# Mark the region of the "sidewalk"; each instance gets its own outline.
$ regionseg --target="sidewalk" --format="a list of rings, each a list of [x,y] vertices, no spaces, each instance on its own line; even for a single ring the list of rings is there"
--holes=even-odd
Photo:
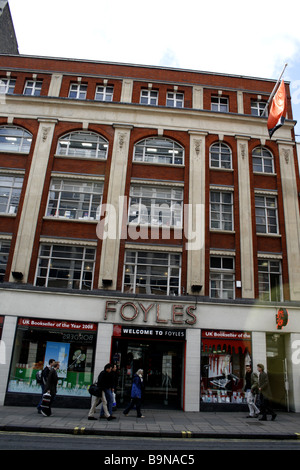
[[[43,417],[34,407],[0,406],[0,431],[15,431],[49,433],[54,433],[117,436],[129,436],[187,438],[218,438],[251,439],[300,439],[300,413],[293,413],[279,412],[275,421],[271,421],[269,416],[267,422],[252,418],[246,418],[248,412],[193,412],[154,410],[143,410],[145,418],[137,418],[134,409],[128,417],[124,416],[121,409],[115,412],[116,419],[111,421],[104,419],[93,421],[87,419],[88,409],[75,409],[53,408],[53,413],[51,417]],[[94,416],[99,418],[99,412]]]

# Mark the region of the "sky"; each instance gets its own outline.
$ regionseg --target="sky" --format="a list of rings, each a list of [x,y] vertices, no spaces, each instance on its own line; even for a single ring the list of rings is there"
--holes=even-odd
[[[294,119],[299,122],[296,126],[296,140],[300,143],[300,34],[299,0],[251,0],[250,2],[238,0],[153,0],[147,2],[140,0],[116,0],[112,1],[94,0],[8,0],[16,33],[20,54],[95,60],[170,67],[274,79],[278,78],[285,64],[288,64],[283,77],[286,81],[290,82]]]

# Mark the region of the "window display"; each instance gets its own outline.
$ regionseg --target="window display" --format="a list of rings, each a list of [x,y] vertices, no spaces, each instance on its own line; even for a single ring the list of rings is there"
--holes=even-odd
[[[85,397],[90,397],[88,390],[93,378],[94,358],[96,343],[97,325],[92,323],[84,323],[20,318],[18,322],[9,382],[8,392],[41,394],[41,388],[36,379],[37,371],[44,368],[51,358],[61,363],[58,372],[58,395]]]
[[[246,403],[243,388],[244,384],[245,366],[251,363],[251,333],[246,332],[202,330],[202,337],[201,368],[201,401],[204,403]]]

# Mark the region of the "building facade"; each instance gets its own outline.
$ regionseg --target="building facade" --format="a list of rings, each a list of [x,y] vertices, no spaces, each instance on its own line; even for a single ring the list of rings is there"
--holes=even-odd
[[[35,379],[36,372],[52,357],[60,361],[58,405],[89,407],[88,386],[108,361],[117,362],[119,369],[118,402],[127,402],[133,373],[140,367],[145,371],[145,404],[149,406],[179,407],[187,411],[204,411],[210,409],[238,409],[246,404],[243,389],[246,364],[264,363],[269,372],[275,405],[283,409],[300,412],[300,232],[299,203],[300,183],[289,86],[287,82],[288,114],[285,124],[269,139],[266,119],[261,113],[275,85],[273,80],[168,68],[15,55],[2,55],[0,71],[0,282],[1,361],[0,402],[4,404],[34,404],[39,400],[40,388]]]

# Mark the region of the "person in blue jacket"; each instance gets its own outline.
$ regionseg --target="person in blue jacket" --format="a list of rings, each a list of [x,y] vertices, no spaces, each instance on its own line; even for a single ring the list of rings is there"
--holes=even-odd
[[[134,376],[131,391],[131,400],[129,405],[123,412],[125,416],[128,416],[129,411],[135,406],[136,406],[137,416],[138,418],[142,418],[146,417],[141,413],[141,403],[143,384],[143,370],[139,369]]]

